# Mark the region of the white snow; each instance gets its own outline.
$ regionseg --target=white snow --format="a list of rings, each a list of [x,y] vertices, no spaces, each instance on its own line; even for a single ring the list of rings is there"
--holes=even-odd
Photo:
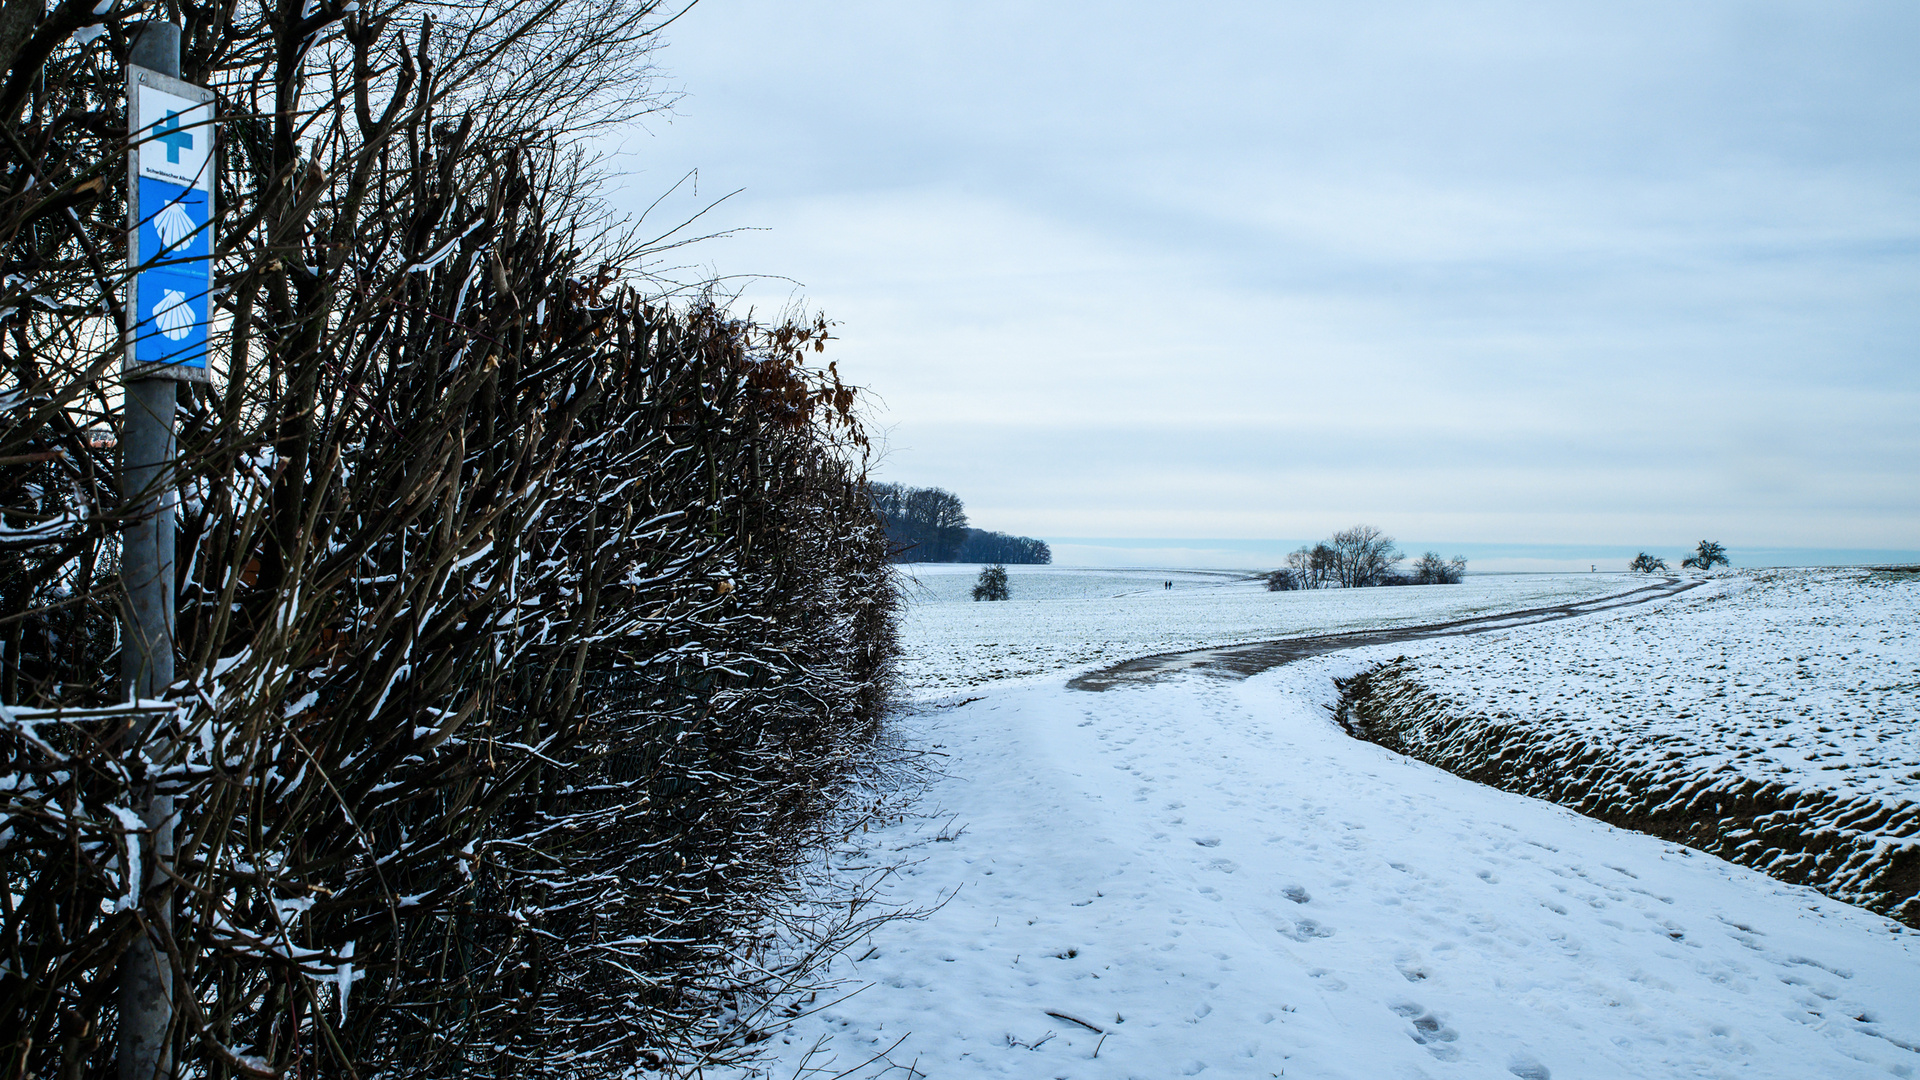
[[[1920,800],[1920,575],[1887,575],[1867,571],[1802,569],[1752,572],[1720,580],[1661,605],[1622,609],[1611,616],[1407,647],[1420,666],[1414,677],[1468,714],[1515,716],[1536,727],[1580,729],[1599,739],[1675,751],[1694,775],[1730,770],[1757,779],[1852,794]]]
[[[917,564],[903,568],[911,601],[903,619],[903,679],[913,693],[936,694],[988,682],[1069,672],[1146,654],[1304,634],[1423,623],[1571,601],[1621,591],[1646,583],[1623,574],[1530,574],[1470,575],[1462,585],[1269,593],[1259,579],[1241,572],[1081,569],[1045,566],[1007,566],[1011,599],[1005,602],[971,602],[970,590],[980,567],[972,564]]]
[[[900,737],[944,755],[919,802],[924,816],[872,831],[867,864],[902,863],[887,900],[932,911],[923,919],[888,923],[837,964],[851,995],[800,1017],[767,1044],[766,1076],[1023,1077],[1672,1077],[1912,1077],[1920,1066],[1920,939],[1894,922],[1702,854],[1472,783],[1341,734],[1328,717],[1332,678],[1405,650],[1390,645],[1305,660],[1238,683],[1196,672],[1094,694],[1065,688],[1076,633],[1094,664],[1195,639],[1210,641],[1429,619],[1496,598],[1459,586],[1293,595],[1199,587],[1124,600],[1038,600],[981,605],[932,599],[911,611],[909,645],[928,684],[971,689],[918,703],[895,721]],[[1585,577],[1557,586],[1511,584],[1510,606],[1532,606]]]

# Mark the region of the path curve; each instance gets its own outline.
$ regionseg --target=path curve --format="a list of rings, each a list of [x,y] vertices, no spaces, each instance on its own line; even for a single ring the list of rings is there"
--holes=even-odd
[[[1138,657],[1076,676],[1066,684],[1072,689],[1097,692],[1124,685],[1141,685],[1155,682],[1175,673],[1194,670],[1232,679],[1242,679],[1299,659],[1357,647],[1489,632],[1582,616],[1670,597],[1703,585],[1707,579],[1668,577],[1661,582],[1588,600],[1431,624],[1299,637],[1178,651]]]

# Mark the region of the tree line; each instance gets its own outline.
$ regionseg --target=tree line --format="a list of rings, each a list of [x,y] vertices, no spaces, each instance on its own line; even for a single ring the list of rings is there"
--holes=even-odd
[[[1398,564],[1405,560],[1393,538],[1373,526],[1361,524],[1335,533],[1331,538],[1312,545],[1303,545],[1288,556],[1286,565],[1268,573],[1265,581],[1270,592],[1336,587],[1351,588],[1404,585],[1455,584],[1462,581],[1468,561],[1458,556],[1448,560],[1429,550],[1413,563],[1410,574],[1397,571]]]
[[[755,1008],[797,976],[760,935],[781,876],[880,719],[895,651],[892,540],[873,511],[854,389],[810,360],[829,340],[824,320],[755,325],[700,299],[666,304],[653,262],[668,246],[613,229],[592,194],[579,137],[647,106],[647,55],[673,11],[643,0],[189,6],[183,75],[219,93],[218,380],[178,391],[179,452],[159,484],[178,496],[176,678],[159,699],[127,706],[119,683],[120,531],[139,502],[115,485],[125,239],[124,20],[142,6],[73,1],[6,8],[0,157],[15,193],[0,205],[0,655],[0,955],[0,1076],[112,1076],[120,1037],[116,975],[135,941],[150,941],[175,990],[159,1075],[225,1078],[677,1075],[748,1049]],[[159,792],[178,817],[145,824],[127,809]]]
[[[870,484],[874,508],[884,524],[897,561],[1020,564],[1050,564],[1050,547],[1042,540],[969,527],[963,501],[956,495],[941,488],[915,488],[889,483]]]

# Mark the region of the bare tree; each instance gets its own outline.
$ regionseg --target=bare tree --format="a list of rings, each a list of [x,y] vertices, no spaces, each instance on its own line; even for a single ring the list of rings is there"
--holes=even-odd
[[[873,489],[876,509],[886,524],[900,560],[915,562],[952,562],[970,536],[964,504],[956,494],[939,488],[913,488],[895,484],[874,484]]]
[[[1347,588],[1367,587],[1381,583],[1402,559],[1393,539],[1373,526],[1361,524],[1336,533],[1327,544],[1334,556],[1333,574],[1340,585]]]
[[[1643,551],[1637,554],[1629,565],[1629,571],[1648,574],[1658,571],[1664,571],[1668,569],[1668,565],[1664,559],[1653,556]]]
[[[1728,566],[1730,562],[1723,545],[1715,541],[1701,540],[1694,554],[1683,559],[1681,564],[1682,568],[1695,568],[1703,570],[1710,570],[1715,566]]]
[[[1339,554],[1324,541],[1311,546],[1303,545],[1288,555],[1286,566],[1267,574],[1267,586],[1270,591],[1322,588],[1333,578],[1339,565]]]
[[[1326,542],[1319,542],[1304,551],[1305,559],[1304,566],[1307,572],[1308,587],[1317,588],[1323,587],[1330,581],[1334,580],[1339,563],[1339,553]]]
[[[1418,584],[1457,584],[1463,579],[1467,563],[1465,557],[1457,556],[1450,560],[1443,560],[1436,552],[1428,551],[1413,565],[1413,583]]]

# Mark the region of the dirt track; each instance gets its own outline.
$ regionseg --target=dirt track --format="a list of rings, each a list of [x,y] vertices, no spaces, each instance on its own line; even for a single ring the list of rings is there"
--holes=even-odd
[[[1356,647],[1496,631],[1586,615],[1673,596],[1704,583],[1704,579],[1685,580],[1672,576],[1657,583],[1589,600],[1432,624],[1291,638],[1158,654],[1135,658],[1075,677],[1067,685],[1074,690],[1103,691],[1117,686],[1148,684],[1177,672],[1197,670],[1227,678],[1244,678],[1298,659]]]

